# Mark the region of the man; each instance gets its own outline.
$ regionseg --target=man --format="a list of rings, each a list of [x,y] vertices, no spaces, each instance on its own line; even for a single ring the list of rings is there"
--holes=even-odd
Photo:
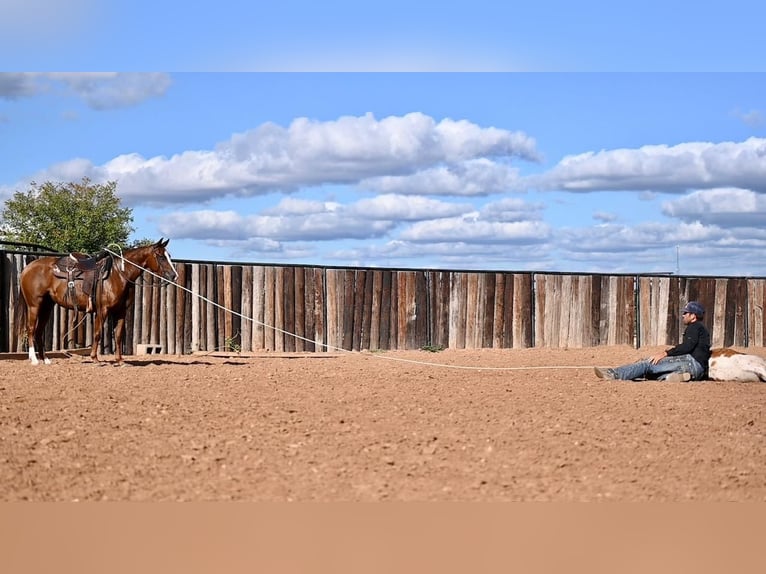
[[[702,323],[704,316],[704,308],[698,301],[689,301],[682,311],[685,328],[682,342],[649,358],[630,364],[614,368],[603,368],[595,367],[595,373],[599,378],[613,380],[659,379],[665,381],[677,382],[693,380],[701,380],[707,377],[708,363],[710,356],[710,334]]]

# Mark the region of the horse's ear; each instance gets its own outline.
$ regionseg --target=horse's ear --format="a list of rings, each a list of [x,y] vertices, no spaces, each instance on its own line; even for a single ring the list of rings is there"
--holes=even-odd
[[[168,238],[164,240],[164,243],[161,238],[161,241],[160,239],[161,245],[162,247],[166,247],[168,244],[170,239]]]

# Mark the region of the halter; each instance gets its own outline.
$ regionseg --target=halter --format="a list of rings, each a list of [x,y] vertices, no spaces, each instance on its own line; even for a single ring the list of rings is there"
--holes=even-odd
[[[137,268],[142,272],[146,272],[154,276],[160,277],[151,270],[125,258],[120,246],[115,244],[110,244],[105,248],[107,252],[109,252],[111,257],[114,258],[116,254],[109,248],[113,245],[115,245],[119,251],[119,256],[121,269],[117,269],[119,274],[127,283],[137,285],[137,280],[130,280],[125,274],[125,261]],[[167,254],[165,256],[167,259]]]
[[[106,246],[107,250],[113,246],[116,247],[119,252],[120,264],[122,268],[121,270],[124,271],[124,261],[123,252],[121,246],[115,243],[111,243]]]

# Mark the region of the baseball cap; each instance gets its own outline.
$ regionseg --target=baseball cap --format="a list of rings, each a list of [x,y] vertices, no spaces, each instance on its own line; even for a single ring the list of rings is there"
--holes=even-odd
[[[685,314],[687,312],[695,314],[698,317],[702,317],[704,314],[704,308],[699,302],[695,301],[689,301],[682,310]]]

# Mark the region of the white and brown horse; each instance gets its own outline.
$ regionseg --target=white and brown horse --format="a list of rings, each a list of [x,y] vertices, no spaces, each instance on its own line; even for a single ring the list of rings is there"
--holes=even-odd
[[[708,378],[717,381],[766,382],[766,359],[758,356],[739,352],[729,348],[717,348],[712,350],[709,362]]]
[[[114,351],[117,364],[123,364],[122,349],[126,312],[131,288],[145,269],[169,281],[175,281],[177,275],[166,247],[169,240],[160,240],[156,243],[125,250],[120,257],[108,252],[108,265],[96,280],[93,301],[95,305],[94,333],[90,356],[94,362],[98,362],[97,352],[106,318],[111,315],[114,320]],[[31,262],[23,269],[19,279],[20,293],[16,303],[16,325],[20,336],[26,334],[29,350],[29,360],[36,365],[41,360],[48,365],[50,361],[45,355],[43,333],[55,303],[69,309],[89,311],[89,296],[81,290],[76,291],[60,272],[61,257],[50,256],[37,259]]]

